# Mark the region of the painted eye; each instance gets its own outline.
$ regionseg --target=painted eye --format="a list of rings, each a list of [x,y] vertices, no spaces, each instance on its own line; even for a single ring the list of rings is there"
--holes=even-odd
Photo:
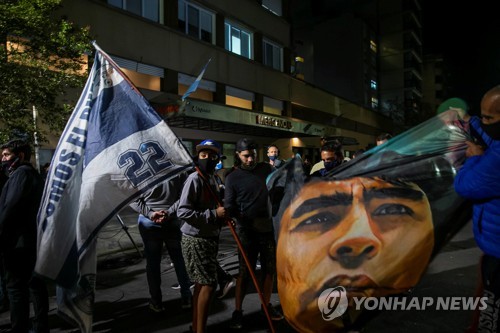
[[[330,229],[336,226],[341,220],[340,216],[331,212],[320,212],[304,220],[297,225],[294,229],[294,231],[321,231]]]
[[[392,215],[408,215],[412,216],[415,212],[410,208],[404,205],[398,204],[384,204],[377,208],[373,213],[373,215],[377,216]]]

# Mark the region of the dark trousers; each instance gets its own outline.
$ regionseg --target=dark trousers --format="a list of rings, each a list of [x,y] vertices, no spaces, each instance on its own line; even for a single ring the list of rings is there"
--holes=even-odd
[[[500,258],[493,257],[485,254],[482,258],[481,263],[481,270],[483,286],[483,294],[482,296],[487,298],[487,308],[480,312],[477,333],[500,333],[500,262]]]
[[[7,311],[8,309],[8,304],[9,304],[6,286],[6,281],[4,267],[3,262],[2,255],[0,252],[0,308],[3,310]]]
[[[30,327],[29,314],[30,316],[30,294],[32,299],[34,308],[33,329],[36,333],[45,333],[49,332],[48,314],[49,307],[48,298],[48,292],[44,281],[37,277],[33,277],[33,271],[36,259],[36,257],[34,249],[19,248],[5,251],[3,257],[7,293],[10,303],[10,315],[12,332],[19,333],[25,333],[29,331]]]
[[[5,250],[3,255],[7,292],[10,303],[10,315],[12,332],[21,333],[29,332],[29,284],[33,271],[36,258],[33,251],[25,248]]]
[[[183,298],[191,297],[190,285],[191,285],[188,274],[186,270],[184,259],[182,252],[180,237],[180,230],[166,228],[160,224],[156,224],[144,216],[140,215],[138,220],[139,224],[139,230],[143,241],[146,260],[146,271],[149,290],[151,298],[154,302],[158,304],[162,302],[161,280],[161,264],[163,245],[164,243],[174,266],[175,271],[180,287],[180,291]]]
[[[40,278],[36,276],[32,276],[29,284],[29,288],[34,311],[34,316],[33,320],[32,325],[34,332],[39,333],[49,333],[49,326],[48,313],[49,309],[48,292],[47,287],[45,281]]]

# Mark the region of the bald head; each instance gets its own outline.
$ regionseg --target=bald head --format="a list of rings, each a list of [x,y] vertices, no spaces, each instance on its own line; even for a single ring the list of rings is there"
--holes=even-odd
[[[484,94],[483,98],[481,102],[481,113],[486,110],[490,113],[496,114],[500,114],[500,85],[494,87]]]

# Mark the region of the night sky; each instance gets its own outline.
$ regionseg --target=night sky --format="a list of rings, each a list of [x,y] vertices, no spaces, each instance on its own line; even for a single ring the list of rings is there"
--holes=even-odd
[[[473,114],[479,114],[479,105],[482,95],[493,86],[500,84],[500,11],[494,7],[498,7],[497,1],[480,0],[463,2],[444,0],[422,0],[423,41],[424,53],[441,53],[449,67],[450,82],[453,88],[448,97],[461,97],[467,101]]]

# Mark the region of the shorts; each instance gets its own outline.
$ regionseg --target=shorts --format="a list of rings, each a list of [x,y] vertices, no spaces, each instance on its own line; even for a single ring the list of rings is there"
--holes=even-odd
[[[218,263],[217,259],[218,249],[218,238],[201,238],[189,236],[183,234],[181,243],[183,256],[185,261],[187,271],[191,281],[203,285],[217,285],[217,269]]]
[[[276,271],[276,244],[273,232],[260,233],[248,228],[237,228],[237,233],[243,248],[253,269],[255,270],[257,259],[260,253],[261,270],[263,275],[268,274],[275,275]],[[249,274],[246,264],[240,252],[239,253],[239,264],[240,276],[243,278],[247,278]]]

